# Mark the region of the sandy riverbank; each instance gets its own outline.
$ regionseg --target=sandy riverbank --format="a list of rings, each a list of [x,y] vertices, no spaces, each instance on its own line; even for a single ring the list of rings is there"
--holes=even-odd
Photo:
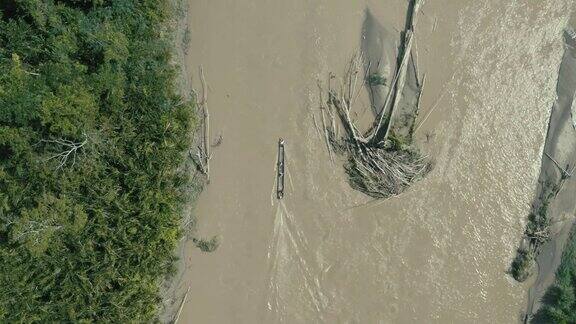
[[[537,198],[543,189],[543,184],[549,181],[554,184],[560,184],[564,172],[571,173],[576,165],[576,135],[574,113],[576,109],[574,102],[576,90],[576,35],[570,26],[563,35],[565,50],[560,67],[557,85],[557,99],[553,106],[551,114],[549,128],[544,149]],[[541,299],[550,285],[554,282],[556,270],[561,261],[562,251],[573,223],[576,210],[576,201],[573,196],[576,191],[576,178],[570,177],[563,182],[561,189],[549,205],[547,214],[551,223],[551,240],[542,246],[537,259],[537,276],[528,294],[527,314],[534,314],[539,308]],[[535,209],[539,208],[540,201],[535,201]]]

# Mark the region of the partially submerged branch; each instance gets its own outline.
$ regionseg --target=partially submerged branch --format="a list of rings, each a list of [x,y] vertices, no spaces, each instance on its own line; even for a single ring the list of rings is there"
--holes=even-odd
[[[190,291],[191,286],[188,286],[186,293],[184,295],[180,304],[180,306],[174,319],[172,322],[173,324],[177,324],[184,306],[186,302],[187,297]]]
[[[208,98],[208,91],[202,66],[200,66],[200,76],[202,87],[202,99],[199,105],[202,109],[204,119],[203,122],[203,146],[201,152],[203,164],[203,171],[206,175],[208,183],[210,180],[210,165],[209,165],[211,157],[210,150],[209,137],[210,139],[209,130],[209,121]]]
[[[208,87],[205,76],[203,67],[199,65],[199,76],[201,84],[201,94],[199,95],[194,91],[196,99],[196,105],[198,109],[200,117],[202,117],[201,128],[202,126],[201,138],[198,138],[198,143],[196,152],[189,151],[189,155],[197,166],[197,170],[206,176],[206,182],[210,183],[210,161],[212,157],[211,148],[221,145],[223,141],[223,135],[221,134],[211,142],[210,131],[210,115],[208,105]]]

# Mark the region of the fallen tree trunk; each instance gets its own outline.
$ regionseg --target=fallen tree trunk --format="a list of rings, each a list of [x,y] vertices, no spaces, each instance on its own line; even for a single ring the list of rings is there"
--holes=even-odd
[[[402,56],[397,68],[393,83],[385,103],[380,112],[380,115],[377,119],[378,123],[375,125],[372,133],[367,139],[372,143],[378,143],[385,142],[389,135],[390,131],[398,105],[402,96],[402,92],[404,88],[405,80],[409,61],[412,56],[411,53],[413,43],[414,29],[416,22],[417,14],[421,4],[422,0],[412,0],[409,6],[406,25],[403,37],[402,47],[400,52]],[[390,98],[393,98],[393,103],[390,109],[386,123],[383,123],[387,110]]]
[[[397,73],[397,82],[394,89],[393,102],[388,115],[389,116],[385,126],[382,124],[384,112],[383,108],[379,122],[379,123],[375,129],[373,134],[370,138],[370,143],[376,143],[385,142],[389,134],[397,108],[401,98],[404,87],[408,62],[411,56],[410,52],[413,40],[413,33],[407,30],[405,50],[400,66]]]

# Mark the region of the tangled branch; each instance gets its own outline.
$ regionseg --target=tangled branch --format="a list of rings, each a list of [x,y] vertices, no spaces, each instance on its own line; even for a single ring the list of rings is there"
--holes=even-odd
[[[410,143],[411,135],[406,138],[394,134],[393,126],[402,95],[411,54],[413,39],[413,30],[417,11],[421,3],[421,0],[413,0],[409,9],[407,28],[404,34],[399,63],[383,107],[375,118],[370,128],[363,133],[352,119],[351,115],[363,85],[372,86],[369,82],[358,83],[358,80],[368,80],[367,71],[362,68],[362,54],[354,55],[350,61],[337,90],[332,87],[334,75],[330,74],[328,80],[327,99],[325,103],[320,85],[321,114],[326,144],[332,159],[332,150],[346,156],[348,161],[344,167],[349,177],[350,185],[355,189],[375,198],[386,198],[400,193],[414,182],[422,178],[431,168],[428,158],[420,154]],[[417,114],[423,82],[418,82],[419,93],[417,103],[413,108],[413,120]],[[338,136],[337,118],[344,131],[343,136]],[[325,119],[326,115],[332,119],[332,123],[328,123]]]

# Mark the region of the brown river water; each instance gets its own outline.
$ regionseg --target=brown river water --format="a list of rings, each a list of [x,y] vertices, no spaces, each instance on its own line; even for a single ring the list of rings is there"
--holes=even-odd
[[[212,134],[223,134],[223,143],[212,151],[211,182],[199,198],[195,212],[198,218],[197,235],[202,237],[221,236],[221,244],[214,253],[203,253],[189,241],[184,248],[185,271],[179,284],[180,296],[191,287],[178,322],[182,323],[516,323],[526,304],[526,292],[530,284],[517,284],[505,274],[519,242],[536,187],[550,109],[554,101],[557,74],[562,54],[562,31],[572,10],[570,0],[527,1],[427,0],[420,11],[416,31],[417,66],[420,74],[427,74],[414,144],[434,159],[434,171],[396,198],[376,202],[349,187],[340,159],[331,164],[324,140],[317,132],[312,116],[318,113],[317,79],[325,80],[329,72],[342,73],[350,57],[361,48],[363,24],[368,14],[395,36],[403,29],[407,5],[404,0],[217,0],[190,0],[188,10],[190,48],[186,60],[193,86],[199,88],[197,67],[202,64],[208,84]],[[278,137],[285,139],[287,168],[286,194],[281,202],[273,196]]]

